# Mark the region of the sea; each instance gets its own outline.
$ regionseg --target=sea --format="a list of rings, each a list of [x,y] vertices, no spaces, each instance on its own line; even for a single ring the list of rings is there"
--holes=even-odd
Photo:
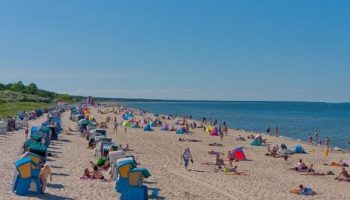
[[[172,114],[176,113],[178,116],[187,115],[191,115],[193,119],[200,120],[205,116],[208,121],[216,119],[219,123],[225,121],[230,128],[247,130],[262,133],[266,132],[267,127],[270,127],[272,133],[274,133],[275,127],[278,126],[280,135],[290,138],[303,141],[307,141],[310,134],[315,141],[315,131],[317,131],[320,140],[330,137],[331,146],[346,149],[350,149],[350,103],[330,103],[308,102],[246,102],[224,101],[168,101],[154,102],[150,101],[140,102],[127,102],[117,102],[128,107],[143,109],[149,112],[161,114]]]

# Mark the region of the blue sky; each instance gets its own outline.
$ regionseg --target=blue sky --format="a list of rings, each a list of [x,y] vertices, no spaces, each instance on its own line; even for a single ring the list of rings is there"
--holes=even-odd
[[[267,100],[325,101],[337,102],[350,101],[350,22],[350,1],[291,0],[287,1],[237,1],[231,0],[223,1],[189,0],[166,1],[159,0],[139,1],[112,0],[108,1],[71,1],[67,0],[53,1],[9,1],[0,1],[0,82],[11,82],[22,80],[26,83],[35,82],[40,88],[72,94],[111,97],[132,97],[174,99]]]

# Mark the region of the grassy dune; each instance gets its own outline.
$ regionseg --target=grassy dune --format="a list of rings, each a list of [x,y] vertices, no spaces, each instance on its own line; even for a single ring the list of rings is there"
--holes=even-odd
[[[4,103],[0,103],[0,119],[1,119],[8,116],[14,116],[20,111],[30,111],[39,108],[47,107],[49,105],[48,103],[38,102],[15,102],[9,103],[11,102],[8,102]]]

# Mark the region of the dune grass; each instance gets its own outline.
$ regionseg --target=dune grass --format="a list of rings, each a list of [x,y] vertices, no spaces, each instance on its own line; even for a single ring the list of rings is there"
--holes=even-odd
[[[48,106],[51,104],[40,102],[15,102],[11,103],[7,102],[5,103],[0,103],[0,119],[7,117],[12,117],[16,115],[18,111],[30,111],[39,108],[43,108]]]

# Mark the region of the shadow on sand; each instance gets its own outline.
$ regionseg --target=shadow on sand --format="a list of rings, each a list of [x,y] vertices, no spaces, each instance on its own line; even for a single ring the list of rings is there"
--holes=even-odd
[[[44,193],[46,194],[34,195],[28,195],[28,197],[36,197],[42,200],[74,200],[73,198],[65,197],[52,194],[48,193]]]
[[[48,183],[47,186],[48,187],[57,189],[61,189],[65,187],[61,184]]]

